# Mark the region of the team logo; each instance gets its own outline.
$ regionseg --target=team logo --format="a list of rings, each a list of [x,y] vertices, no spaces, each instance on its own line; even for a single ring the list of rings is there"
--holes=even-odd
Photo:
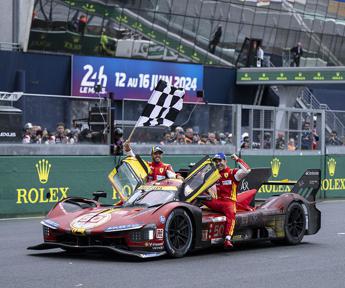
[[[328,170],[329,175],[332,177],[334,176],[336,168],[336,160],[334,158],[330,158],[327,162]]]
[[[227,178],[228,178],[229,174],[228,173],[224,173],[224,177]]]
[[[278,158],[274,158],[271,162],[271,166],[272,174],[273,177],[277,177],[279,174],[279,172],[281,164],[280,160]]]
[[[49,175],[51,167],[51,164],[49,164],[48,160],[42,159],[41,161],[40,159],[36,165],[35,164],[37,171],[40,183],[44,184],[48,182]]]
[[[85,230],[94,228],[104,224],[110,220],[111,218],[111,214],[109,213],[102,213],[96,212],[98,213],[92,212],[94,213],[89,213],[76,218],[72,221],[70,225],[72,232],[82,233],[80,232]]]
[[[248,181],[244,180],[241,182],[240,191],[245,191],[249,190],[249,185]]]
[[[160,168],[159,171],[161,173],[163,173],[164,169],[165,168]]]

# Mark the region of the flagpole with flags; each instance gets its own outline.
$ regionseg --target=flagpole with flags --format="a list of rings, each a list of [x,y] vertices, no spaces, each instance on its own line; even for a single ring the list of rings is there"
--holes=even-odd
[[[137,121],[130,134],[127,140],[129,143],[137,127],[151,127],[162,126],[169,127],[174,124],[175,121],[178,114],[182,109],[183,105],[183,99],[185,95],[184,89],[171,86],[164,80],[160,80],[151,95],[141,115]]]

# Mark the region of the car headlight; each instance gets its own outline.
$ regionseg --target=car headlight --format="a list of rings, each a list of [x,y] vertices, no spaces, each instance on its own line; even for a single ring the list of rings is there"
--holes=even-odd
[[[143,224],[129,224],[127,225],[110,226],[103,231],[107,232],[114,232],[130,230],[139,229],[143,227],[145,225]]]
[[[59,228],[59,224],[49,219],[44,219],[46,220],[42,220],[40,223],[43,225],[55,230]]]
[[[130,237],[133,242],[140,242],[144,241],[153,240],[154,238],[156,227],[153,223],[152,225],[147,225],[142,229],[135,231],[133,231],[130,233]]]

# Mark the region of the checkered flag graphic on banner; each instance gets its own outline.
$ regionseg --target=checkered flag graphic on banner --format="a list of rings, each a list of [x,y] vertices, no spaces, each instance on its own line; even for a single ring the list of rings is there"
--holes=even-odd
[[[157,85],[152,94],[140,117],[137,122],[136,127],[151,126],[149,127],[159,126],[163,126],[170,127],[174,122],[178,114],[182,110],[183,104],[183,100],[185,93],[184,89],[168,85],[166,81],[160,80]]]

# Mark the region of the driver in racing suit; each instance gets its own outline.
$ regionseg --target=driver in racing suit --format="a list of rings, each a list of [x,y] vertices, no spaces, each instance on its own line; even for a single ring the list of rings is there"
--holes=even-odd
[[[226,220],[224,248],[231,248],[233,245],[231,241],[235,225],[236,208],[236,204],[237,194],[236,195],[237,186],[241,180],[249,174],[251,170],[249,166],[241,159],[235,154],[231,154],[231,159],[235,160],[238,164],[240,168],[236,168],[232,169],[227,166],[226,157],[224,153],[217,153],[212,159],[215,163],[217,168],[221,175],[221,177],[214,186],[211,187],[209,191],[212,197],[212,200],[205,201],[204,204],[211,209],[225,214]],[[216,190],[215,192],[214,189],[215,185]]]
[[[184,179],[180,175],[175,173],[171,165],[162,162],[162,157],[163,151],[161,147],[159,146],[153,146],[151,152],[152,161],[147,163],[150,168],[147,181],[153,181],[155,180],[160,181],[168,178],[171,179]],[[127,140],[124,144],[124,149],[127,155],[127,156],[131,156],[134,157],[135,155],[130,146],[130,144]]]

